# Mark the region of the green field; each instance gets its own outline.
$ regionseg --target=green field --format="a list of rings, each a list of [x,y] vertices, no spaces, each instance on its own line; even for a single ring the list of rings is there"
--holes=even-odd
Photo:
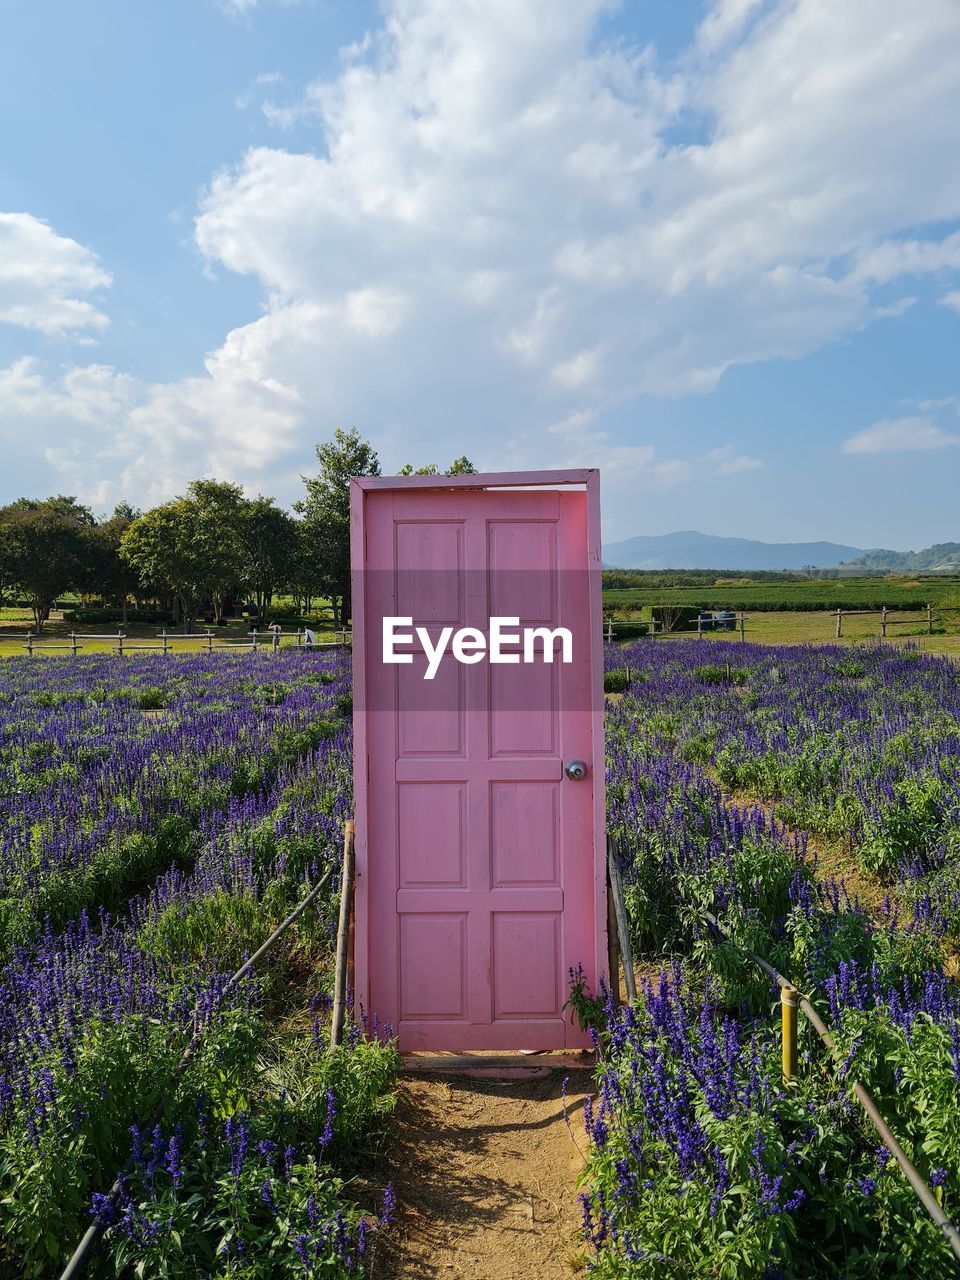
[[[607,585],[615,575],[604,573],[604,603],[606,607],[629,606],[635,609],[653,605],[686,605],[701,608],[752,611],[835,611],[838,607],[852,610],[863,609],[920,610],[928,606],[960,606],[960,578],[954,576],[918,577],[910,575],[845,579],[801,579],[790,581],[761,581],[750,578],[717,577],[712,584],[702,582],[664,584],[661,575],[651,575],[651,584],[617,588]],[[618,570],[615,578],[622,579],[624,574]]]

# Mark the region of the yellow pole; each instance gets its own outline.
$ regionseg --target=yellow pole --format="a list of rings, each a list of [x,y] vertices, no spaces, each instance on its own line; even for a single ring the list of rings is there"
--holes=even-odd
[[[797,989],[791,986],[786,986],[781,989],[782,1039],[782,1068],[784,1083],[790,1085],[795,1083],[797,1064],[797,1019],[798,997]]]

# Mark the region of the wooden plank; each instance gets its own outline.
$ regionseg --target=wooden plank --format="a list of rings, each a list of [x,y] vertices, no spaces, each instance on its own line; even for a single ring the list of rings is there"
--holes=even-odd
[[[403,1071],[412,1074],[440,1074],[473,1078],[510,1079],[534,1079],[546,1077],[556,1070],[594,1070],[596,1061],[593,1053],[585,1050],[577,1053],[567,1051],[528,1055],[517,1053],[488,1054],[480,1053],[445,1054],[413,1053],[402,1055]]]
[[[553,485],[585,485],[600,473],[595,469],[569,469],[528,472],[512,472],[469,474],[446,476],[389,476],[352,478],[351,483],[364,490],[412,488],[457,489],[508,487],[529,487]]]

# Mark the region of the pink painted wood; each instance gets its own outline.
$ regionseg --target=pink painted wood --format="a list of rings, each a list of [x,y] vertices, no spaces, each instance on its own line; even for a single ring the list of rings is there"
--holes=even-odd
[[[396,1029],[401,1051],[587,1047],[589,1042],[565,1010],[568,969],[582,963],[592,987],[606,970],[606,927],[599,514],[599,475],[595,470],[449,477],[376,478],[352,481],[355,777],[357,880],[356,994],[366,1009]],[[381,617],[407,614],[434,634],[443,626],[487,628],[490,615],[520,616],[521,624],[567,626],[574,636],[572,664],[463,665],[447,654],[432,683],[421,679],[426,659],[415,644],[413,666],[383,664]],[[562,765],[572,757],[589,762],[586,780],[566,779]]]

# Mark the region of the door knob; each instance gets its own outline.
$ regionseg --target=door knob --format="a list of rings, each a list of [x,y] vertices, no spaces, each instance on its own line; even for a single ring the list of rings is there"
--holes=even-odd
[[[574,759],[567,762],[564,767],[564,771],[567,777],[573,780],[581,780],[587,775],[587,764],[582,760]]]

